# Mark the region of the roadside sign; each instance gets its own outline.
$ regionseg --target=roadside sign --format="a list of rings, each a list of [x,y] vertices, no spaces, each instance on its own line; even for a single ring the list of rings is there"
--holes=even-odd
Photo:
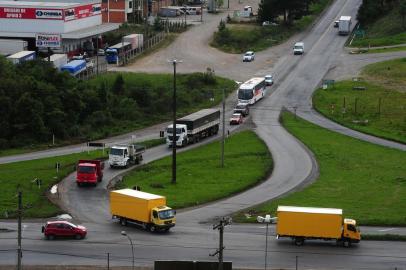
[[[54,48],[59,48],[61,47],[62,39],[60,34],[53,34],[41,33],[37,33],[36,36],[36,47],[41,48],[47,48],[45,47]]]

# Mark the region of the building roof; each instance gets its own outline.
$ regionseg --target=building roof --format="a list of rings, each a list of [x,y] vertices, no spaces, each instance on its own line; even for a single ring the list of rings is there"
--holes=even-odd
[[[112,23],[107,23],[103,24],[79,30],[66,33],[62,33],[62,39],[81,39],[96,36],[113,30],[118,29],[120,24]],[[0,37],[21,38],[35,38],[36,33],[30,32],[14,32],[0,31]]]
[[[310,213],[327,214],[342,215],[342,209],[328,208],[322,208],[306,207],[286,206],[278,206],[277,211],[278,212],[291,212]]]

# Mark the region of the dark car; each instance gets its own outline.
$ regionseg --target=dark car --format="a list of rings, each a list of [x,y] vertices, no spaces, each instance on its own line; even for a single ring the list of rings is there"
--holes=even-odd
[[[239,113],[243,115],[244,117],[248,115],[249,113],[249,105],[246,103],[238,103],[234,109],[234,113]]]
[[[77,239],[81,239],[85,238],[87,233],[87,229],[83,226],[79,225],[76,225],[67,221],[49,221],[43,226],[42,227],[42,233],[44,233],[45,238],[51,240],[56,238],[57,237],[73,237]]]

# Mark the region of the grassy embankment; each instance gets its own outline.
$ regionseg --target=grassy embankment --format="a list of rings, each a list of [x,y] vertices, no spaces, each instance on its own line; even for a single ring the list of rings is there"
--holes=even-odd
[[[388,139],[406,143],[406,58],[368,65],[361,74],[363,80],[358,82],[350,81],[339,82],[325,90],[318,89],[313,98],[313,102],[316,109],[325,116],[343,125],[359,131]],[[353,87],[365,87],[365,90],[354,90]]]
[[[69,174],[74,171],[77,160],[82,159],[92,159],[96,158],[103,159],[107,158],[107,151],[103,155],[102,150],[93,150],[93,151],[49,158],[27,161],[5,164],[0,164],[0,184],[4,189],[0,198],[0,218],[6,218],[5,213],[7,211],[9,217],[14,217],[16,213],[17,203],[16,196],[18,188],[23,192],[23,204],[26,209],[24,211],[24,217],[28,218],[35,217],[47,217],[55,215],[59,213],[60,209],[47,200],[45,193],[50,187],[58,182]],[[164,143],[164,139],[159,138],[138,143],[150,148]],[[56,161],[60,163],[61,167],[57,174],[55,167]],[[41,185],[39,188],[34,180],[36,178],[41,179]]]
[[[406,206],[406,152],[387,148],[360,141],[316,126],[299,118],[295,119],[291,113],[283,113],[282,122],[286,129],[306,145],[314,153],[320,168],[320,175],[317,181],[302,190],[265,204],[243,211],[236,216],[235,220],[243,222],[256,222],[256,215],[272,214],[273,217],[278,205],[338,208],[343,208],[345,217],[356,219],[360,225],[393,225],[406,226],[406,208],[401,206]],[[248,220],[243,213],[255,213]]]
[[[220,142],[214,142],[209,144],[177,155],[177,184],[171,184],[171,157],[167,157],[143,166],[125,176],[123,181],[118,186],[118,188],[140,186],[143,191],[149,192],[166,196],[170,207],[179,208],[197,205],[222,198],[242,191],[262,181],[269,173],[272,167],[272,163],[271,156],[265,144],[252,132],[245,131],[228,137],[225,144],[225,157],[224,168],[221,168],[220,162],[221,152]]]
[[[402,19],[398,8],[394,8],[391,12],[374,22],[369,25],[361,25],[361,29],[365,29],[365,36],[358,36],[355,38],[350,46],[353,47],[372,47],[390,45],[406,44],[406,33],[405,29],[402,25]],[[403,51],[405,48],[403,46]]]
[[[17,201],[16,193],[21,189],[23,197],[22,201],[23,205],[23,214],[24,218],[48,217],[60,213],[60,209],[49,201],[45,195],[48,189],[72,172],[78,159],[86,159],[103,158],[102,150],[92,151],[88,154],[87,152],[56,157],[5,164],[0,164],[0,184],[1,188],[0,205],[0,218],[7,218],[6,211],[8,214],[8,218],[16,217]],[[56,172],[55,165],[58,161],[61,167],[58,173]],[[39,188],[34,180],[36,178],[41,179],[41,185]]]
[[[87,128],[85,135],[88,140],[94,140],[126,133],[172,119],[171,118],[172,90],[173,75],[169,74],[122,73],[124,81],[124,91],[120,99],[125,101],[121,108],[115,110],[121,110],[121,115],[133,115],[136,120],[131,120],[124,117],[116,118],[109,125],[102,125],[92,128]],[[208,72],[203,73],[183,74],[177,74],[177,112],[179,116],[184,115],[205,108],[214,106],[220,102],[222,98],[222,90],[225,89],[226,96],[234,90],[236,86],[234,81],[215,76]],[[80,143],[80,138],[72,138],[61,141],[56,138],[56,145],[51,146],[47,144],[30,144],[20,148],[14,149],[6,149],[0,150],[0,156],[12,155],[42,150],[65,145]],[[94,87],[98,89],[102,88],[115,90],[113,86],[119,73],[106,73],[88,82],[90,88]],[[130,99],[137,103],[132,108],[125,107],[130,101]],[[97,93],[90,93],[96,95],[95,100],[97,100]],[[96,106],[100,106],[100,103],[95,102]],[[111,95],[108,90],[106,95]],[[168,72],[171,70],[168,65]]]
[[[260,51],[282,43],[296,33],[302,31],[314,22],[322,11],[328,6],[331,1],[329,0],[321,0],[317,3],[314,3],[310,5],[309,15],[307,15],[298,20],[294,21],[293,25],[289,26],[282,24],[274,26],[260,26],[256,21],[241,23],[237,23],[229,22],[226,26],[229,31],[229,38],[218,38],[219,33],[216,32],[210,45],[228,53],[242,53],[249,50]]]

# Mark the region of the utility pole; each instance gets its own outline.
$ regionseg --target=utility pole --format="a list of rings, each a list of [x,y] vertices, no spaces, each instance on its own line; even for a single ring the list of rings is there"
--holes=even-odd
[[[223,241],[224,227],[231,224],[231,218],[228,218],[224,217],[218,222],[220,223],[216,225],[215,223],[213,226],[213,230],[218,229],[219,231],[219,249],[216,250],[215,253],[211,254],[209,254],[209,256],[213,256],[218,255],[219,262],[218,269],[219,270],[223,270],[223,251],[225,248],[223,245]]]
[[[18,245],[17,258],[18,256],[17,265],[17,270],[21,270],[22,249],[21,244],[21,230],[22,212],[22,193],[20,190],[18,193]]]
[[[222,108],[223,112],[222,113],[222,141],[221,146],[222,146],[221,163],[221,167],[224,168],[224,153],[225,135],[225,93],[223,88],[222,99]]]

